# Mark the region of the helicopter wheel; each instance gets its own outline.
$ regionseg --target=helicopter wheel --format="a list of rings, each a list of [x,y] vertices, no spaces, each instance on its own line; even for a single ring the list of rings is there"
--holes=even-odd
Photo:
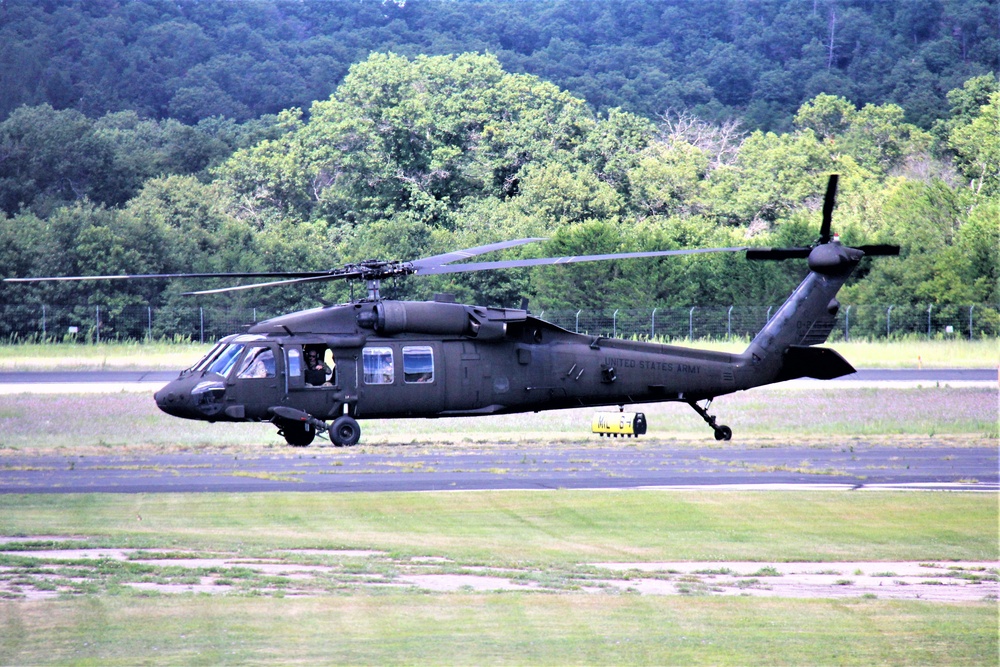
[[[283,436],[288,444],[295,447],[304,447],[310,445],[313,441],[316,435],[316,429],[310,424],[305,424],[293,422],[281,427],[278,434]]]
[[[336,419],[330,428],[330,438],[334,445],[339,447],[356,445],[360,439],[361,431],[360,426],[354,418],[348,415],[342,415]]]
[[[730,427],[723,425],[718,427],[715,431],[715,436],[716,440],[721,441],[727,441],[731,440],[732,435],[732,431]]]

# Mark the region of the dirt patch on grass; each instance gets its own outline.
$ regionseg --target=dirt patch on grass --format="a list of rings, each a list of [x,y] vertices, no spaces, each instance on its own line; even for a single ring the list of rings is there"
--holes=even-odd
[[[74,595],[186,594],[296,596],[320,596],[353,591],[361,592],[387,588],[444,593],[525,592],[582,592],[594,594],[707,595],[832,599],[853,597],[954,603],[996,600],[1000,591],[999,562],[684,562],[598,563],[542,570],[537,568],[495,567],[462,563],[436,556],[398,557],[372,550],[287,549],[251,556],[235,553],[198,553],[181,550],[142,550],[133,548],[79,547],[67,538],[48,536],[0,542],[0,598],[29,600]],[[66,542],[68,549],[52,548],[51,542]]]
[[[807,562],[785,563],[737,562],[671,562],[667,563],[600,563],[593,566],[624,575],[626,579],[613,578],[605,581],[605,585],[646,594],[663,594],[742,595],[760,597],[815,598],[839,598],[856,597],[947,602],[963,602],[996,599],[1000,590],[998,580],[999,562]]]

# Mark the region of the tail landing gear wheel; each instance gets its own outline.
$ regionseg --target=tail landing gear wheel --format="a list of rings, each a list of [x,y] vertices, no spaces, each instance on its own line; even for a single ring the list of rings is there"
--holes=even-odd
[[[727,425],[717,425],[715,416],[708,414],[708,409],[711,405],[712,399],[707,399],[705,407],[700,406],[694,401],[688,401],[688,405],[698,413],[703,419],[714,431],[715,439],[719,441],[729,441],[732,437],[732,430]]]
[[[360,439],[361,431],[360,426],[354,418],[348,415],[343,415],[336,419],[330,429],[330,438],[334,445],[339,447],[356,445]]]
[[[282,425],[278,434],[283,436],[289,445],[297,447],[304,447],[310,445],[313,441],[316,435],[316,430],[311,424],[300,422],[290,422]]]

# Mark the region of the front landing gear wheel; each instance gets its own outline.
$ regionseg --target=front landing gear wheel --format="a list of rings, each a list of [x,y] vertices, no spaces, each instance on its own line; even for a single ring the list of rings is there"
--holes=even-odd
[[[311,424],[299,422],[291,422],[282,425],[279,434],[283,436],[289,445],[297,447],[304,447],[310,445],[316,437],[316,430]]]
[[[718,427],[715,431],[715,436],[716,440],[721,441],[727,441],[731,440],[732,434],[732,430],[727,426],[723,425]]]
[[[361,431],[360,426],[354,418],[348,415],[342,415],[335,420],[330,429],[330,438],[334,445],[339,447],[356,445],[360,439]]]

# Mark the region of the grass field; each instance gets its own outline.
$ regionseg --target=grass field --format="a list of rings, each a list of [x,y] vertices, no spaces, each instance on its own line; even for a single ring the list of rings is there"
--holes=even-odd
[[[718,398],[711,411],[734,429],[734,444],[787,442],[789,438],[806,439],[811,444],[892,438],[903,439],[912,447],[930,438],[947,438],[952,445],[993,446],[997,436],[998,405],[996,388],[958,388],[930,386],[904,389],[764,389]],[[229,450],[284,451],[288,449],[271,424],[211,423],[177,419],[161,413],[148,393],[124,392],[112,394],[0,394],[0,455],[16,453],[98,453],[220,448]],[[519,415],[428,420],[401,419],[362,422],[362,447],[405,444],[498,446],[539,445],[603,446],[604,442],[589,432],[592,410],[578,409]],[[720,446],[702,421],[687,405],[666,403],[641,406],[649,423],[649,433],[636,444],[668,443],[674,445]]]
[[[191,366],[210,349],[211,344],[155,342],[151,343],[122,343],[76,344],[65,343],[0,345],[0,371],[69,369],[78,370],[118,369],[179,370]],[[907,339],[893,342],[872,342],[858,341],[833,343],[828,345],[841,353],[857,368],[994,368],[1000,365],[1000,339],[963,340]],[[708,341],[677,341],[673,344],[742,353],[749,341],[741,340],[732,342]]]
[[[962,603],[885,600],[869,594],[835,599],[792,599],[710,595],[695,586],[680,596],[641,595],[621,588],[583,589],[597,585],[594,561],[755,560],[763,564],[805,559],[827,563],[829,568],[860,560],[997,560],[997,500],[987,494],[795,493],[622,491],[550,491],[398,494],[256,494],[0,496],[0,534],[70,536],[108,547],[140,547],[167,560],[152,568],[115,560],[50,564],[8,551],[0,557],[0,571],[23,583],[42,578],[70,590],[53,599],[0,601],[0,664],[333,664],[847,664],[991,664],[997,654],[997,607],[988,582],[996,582],[996,569],[983,573],[982,597]],[[296,587],[292,578],[249,573],[244,567],[211,572],[233,590],[225,594],[166,594],[133,585],[184,576],[168,564],[178,551],[281,563],[289,549],[357,549],[298,558],[327,565],[331,573],[324,589],[305,597],[284,596]],[[431,593],[399,583],[416,561],[438,573],[490,572],[545,585],[541,591]],[[46,546],[79,547],[77,541]]]

